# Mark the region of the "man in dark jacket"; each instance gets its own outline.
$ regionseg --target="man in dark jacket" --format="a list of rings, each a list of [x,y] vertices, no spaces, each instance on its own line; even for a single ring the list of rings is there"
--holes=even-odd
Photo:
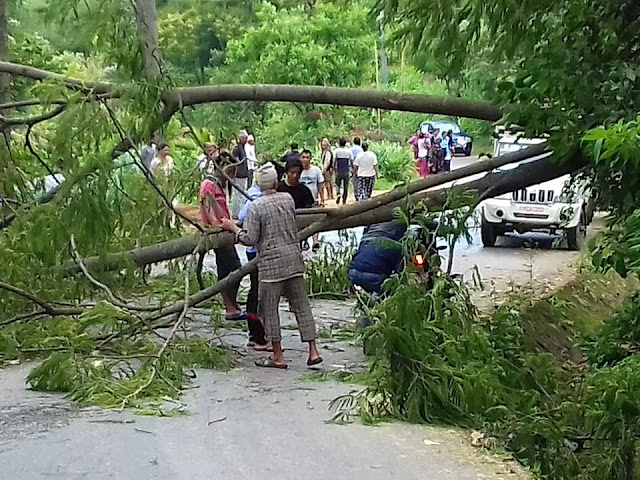
[[[349,267],[348,276],[351,283],[359,286],[369,293],[380,293],[382,285],[392,274],[400,270],[403,258],[402,247],[398,244],[394,245],[384,239],[399,242],[407,231],[406,225],[392,221],[368,226],[364,233],[362,239]]]

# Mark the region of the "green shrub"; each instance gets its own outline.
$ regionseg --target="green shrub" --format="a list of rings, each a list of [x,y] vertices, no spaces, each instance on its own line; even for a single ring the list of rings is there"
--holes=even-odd
[[[377,154],[378,160],[378,166],[381,177],[394,184],[408,181],[415,176],[415,164],[413,158],[411,149],[409,145],[402,145],[385,141],[370,144],[370,150]]]

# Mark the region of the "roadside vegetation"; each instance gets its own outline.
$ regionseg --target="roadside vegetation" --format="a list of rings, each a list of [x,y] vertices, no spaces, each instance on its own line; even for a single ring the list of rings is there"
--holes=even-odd
[[[321,138],[364,137],[380,157],[381,189],[410,181],[415,174],[406,140],[429,115],[372,109],[277,101],[219,101],[211,96],[201,105],[176,87],[269,84],[370,89],[369,99],[400,101],[393,93],[413,93],[421,111],[441,111],[441,104],[477,120],[461,120],[462,127],[476,140],[475,151],[487,151],[495,121],[530,138],[545,137],[554,161],[533,160],[509,173],[487,173],[470,192],[442,188],[434,193],[414,186],[413,197],[388,200],[416,207],[405,216],[440,215],[447,244],[465,236],[464,224],[479,196],[538,182],[543,176],[570,172],[589,180],[600,210],[607,213],[606,231],[589,246],[587,265],[603,278],[587,275],[571,290],[530,306],[526,299],[514,300],[487,317],[479,316],[464,285],[442,273],[427,290],[408,269],[391,280],[392,293],[367,313],[374,322],[364,336],[373,358],[363,393],[335,400],[338,414],[357,414],[368,423],[390,419],[453,424],[482,430],[491,443],[502,445],[542,479],[638,479],[637,452],[640,424],[639,296],[633,283],[620,280],[640,276],[640,123],[640,43],[637,31],[640,6],[631,0],[569,0],[562,3],[482,0],[274,1],[138,0],[27,0],[0,13],[0,125],[4,134],[0,147],[0,361],[6,364],[34,358],[41,362],[28,377],[32,388],[65,392],[77,402],[155,414],[180,413],[175,406],[192,367],[229,369],[234,363],[218,339],[182,335],[196,305],[208,308],[214,330],[219,321],[219,305],[211,301],[224,283],[206,275],[202,291],[196,280],[195,255],[226,239],[176,216],[173,202],[195,203],[200,179],[194,164],[205,140],[229,147],[241,127],[254,132],[260,160],[278,159],[293,141],[316,152]],[[345,296],[349,248],[310,263],[307,280],[313,295]],[[170,144],[177,168],[171,178],[154,181],[140,174],[131,142],[138,146],[154,132]],[[390,218],[391,208],[351,215],[348,207],[305,228],[308,235],[348,220],[360,225]],[[173,251],[163,280],[149,280],[148,264],[131,254],[131,250]],[[43,197],[34,183],[56,172],[67,178],[53,196]],[[158,21],[140,22],[138,7],[156,9]],[[380,48],[388,53],[388,81],[383,81]],[[140,41],[157,35],[158,45]],[[387,39],[381,43],[379,17]]]

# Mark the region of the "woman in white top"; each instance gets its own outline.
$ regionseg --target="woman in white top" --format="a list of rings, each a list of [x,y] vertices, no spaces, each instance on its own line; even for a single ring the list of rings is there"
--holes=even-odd
[[[173,159],[170,155],[170,151],[169,146],[165,143],[161,143],[158,147],[157,156],[152,161],[150,167],[151,173],[156,176],[160,174],[160,175],[169,176],[172,172],[174,167],[174,163]]]
[[[358,155],[353,164],[355,169],[359,187],[358,190],[358,201],[371,198],[373,190],[378,174],[378,162],[376,154],[370,151],[367,143],[362,143],[362,152]]]

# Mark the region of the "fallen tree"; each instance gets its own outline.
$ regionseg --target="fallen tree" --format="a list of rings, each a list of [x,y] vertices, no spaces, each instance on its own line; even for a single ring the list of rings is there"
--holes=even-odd
[[[377,223],[389,217],[388,209],[379,210],[388,205],[392,205],[391,210],[406,197],[434,187],[492,170],[508,164],[532,159],[544,154],[548,150],[544,143],[525,150],[479,161],[471,165],[435,176],[415,181],[368,200],[337,209],[310,209],[298,211],[298,225],[301,230],[317,222],[323,222],[318,232]],[[186,237],[132,250],[99,257],[91,257],[83,260],[89,270],[97,269],[103,271],[120,268],[125,260],[131,261],[138,266],[170,260],[190,254],[201,240],[199,235],[191,235]],[[207,251],[217,242],[231,242],[229,233],[210,234],[209,242],[200,250]],[[78,272],[78,266],[70,261],[67,267],[70,272]],[[368,212],[375,212],[374,214],[364,215]],[[303,239],[309,235],[305,231]],[[473,185],[469,183],[469,188],[473,189]]]
[[[444,187],[434,190],[415,193],[407,198],[412,202],[422,202],[430,208],[442,207],[446,200],[447,193],[450,188],[462,188],[476,192],[479,198],[486,198],[500,195],[559,177],[574,172],[587,165],[587,159],[580,154],[576,154],[571,160],[559,165],[549,156],[523,164],[506,172],[493,172],[457,187]],[[392,220],[395,208],[401,206],[404,200],[398,200],[354,216],[344,214],[350,207],[344,208],[342,215],[331,218],[320,214],[301,217],[310,224],[301,230],[300,237],[305,238],[322,231],[349,228]],[[189,297],[186,303],[188,307],[195,306],[209,299],[250,273],[257,266],[257,258],[216,284]],[[150,320],[158,320],[168,316],[172,317],[182,311],[185,305],[184,301],[170,306],[151,316]]]
[[[185,107],[208,103],[236,101],[270,101],[325,104],[436,114],[443,114],[497,122],[502,117],[500,108],[491,102],[414,94],[405,94],[348,88],[284,85],[220,85],[169,89],[161,96],[165,106],[159,119],[159,123],[165,123],[176,113]],[[27,66],[8,62],[0,62],[0,72],[28,78],[39,81],[49,80],[62,83],[70,88],[93,94],[108,94],[111,99],[119,96],[127,87],[101,82],[89,82]]]

